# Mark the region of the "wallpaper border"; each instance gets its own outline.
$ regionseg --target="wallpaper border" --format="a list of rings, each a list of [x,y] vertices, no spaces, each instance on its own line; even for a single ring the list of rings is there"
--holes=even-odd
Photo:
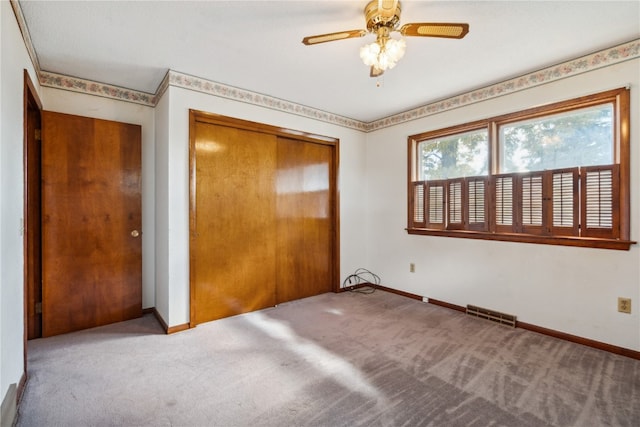
[[[267,95],[254,92],[171,70],[168,71],[168,86],[183,88],[219,97],[233,100],[261,107],[280,111],[333,124],[366,132],[366,123],[328,112]]]
[[[156,95],[98,82],[46,71],[40,71],[38,76],[41,86],[60,89],[119,100],[154,107],[156,103]]]

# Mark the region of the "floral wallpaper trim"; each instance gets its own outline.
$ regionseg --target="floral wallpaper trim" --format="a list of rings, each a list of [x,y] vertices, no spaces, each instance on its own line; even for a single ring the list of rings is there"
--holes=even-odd
[[[168,88],[169,86],[170,76],[172,72],[171,70],[167,70],[167,72],[164,77],[157,89],[154,98],[154,105],[158,105],[157,104],[160,100]]]
[[[45,71],[41,71],[39,74],[40,85],[44,86],[95,95],[148,106],[155,106],[156,99],[155,95],[119,87],[112,85],[100,83]]]
[[[270,96],[242,89],[174,71],[169,71],[169,85],[174,86],[246,103],[318,120],[353,129],[365,131],[366,127],[366,123],[313,108]]]
[[[366,124],[366,132],[372,131],[432,115],[456,108],[534,87],[564,78],[605,67],[640,57],[640,38],[636,40],[565,62],[496,84],[465,93],[378,120]]]

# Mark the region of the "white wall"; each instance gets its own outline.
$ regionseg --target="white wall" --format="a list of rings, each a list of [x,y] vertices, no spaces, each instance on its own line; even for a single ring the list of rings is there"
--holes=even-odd
[[[406,234],[407,200],[406,190],[407,170],[407,136],[446,127],[629,85],[631,90],[631,240],[640,241],[640,186],[638,182],[640,167],[640,60],[637,59],[533,88],[370,133],[367,139],[367,202],[366,211],[367,261],[381,277],[384,285],[405,291],[463,306],[472,304],[517,315],[520,321],[635,350],[640,350],[640,249],[636,244],[628,251],[624,251],[412,235]],[[617,312],[617,296],[632,298],[633,313],[629,315]],[[416,273],[409,273],[410,262],[415,263]]]
[[[73,92],[47,87],[42,87],[42,102],[45,110],[141,125],[142,129],[142,163],[141,167],[142,179],[142,277],[143,284],[142,295],[143,308],[155,307],[155,196],[155,143],[154,108],[137,104],[80,93]]]
[[[189,322],[189,207],[188,203],[189,139],[189,109],[200,110],[291,129],[299,130],[340,139],[340,172],[338,185],[340,193],[340,257],[341,279],[359,267],[366,267],[364,242],[365,230],[362,218],[365,202],[362,179],[365,171],[365,133],[283,112],[170,86],[163,98],[170,97],[168,121],[163,125],[156,119],[158,127],[168,128],[168,138],[159,139],[157,149],[170,159],[167,179],[160,179],[167,188],[158,190],[166,196],[170,208],[168,212],[168,223],[166,227],[158,227],[156,239],[163,242],[168,251],[168,294],[163,296],[167,301],[161,300],[159,291],[157,305],[170,309],[166,321],[170,327]],[[158,259],[156,275],[158,281],[163,280],[165,266]],[[163,155],[156,158],[159,172],[166,161]],[[157,205],[158,210],[165,207]]]
[[[155,234],[155,246],[156,310],[166,322],[169,318],[169,294],[170,290],[169,271],[169,219],[171,211],[168,198],[169,194],[169,167],[170,161],[168,149],[169,145],[169,131],[170,127],[169,116],[169,104],[170,96],[167,90],[157,104],[155,110],[155,209],[156,213]]]
[[[1,202],[0,215],[0,290],[0,402],[4,397],[10,384],[19,382],[23,373],[23,347],[24,327],[23,316],[24,294],[23,241],[21,230],[21,221],[24,217],[23,152],[23,70],[27,69],[38,91],[37,80],[9,2],[3,0],[0,4],[0,181],[0,198]]]

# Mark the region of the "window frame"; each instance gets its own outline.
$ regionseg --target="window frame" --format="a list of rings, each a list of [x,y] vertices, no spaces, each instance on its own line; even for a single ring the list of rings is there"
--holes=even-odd
[[[505,241],[626,250],[635,242],[630,239],[630,89],[624,87],[573,99],[549,104],[486,119],[408,136],[408,207],[407,230],[409,234]],[[600,166],[581,166],[574,176],[574,198],[573,203],[575,223],[571,227],[553,225],[553,183],[554,175],[574,168],[516,173],[500,173],[500,151],[499,141],[500,127],[524,120],[535,119],[604,104],[613,104],[613,164]],[[462,177],[445,180],[417,181],[418,171],[418,144],[425,140],[439,138],[472,131],[486,129],[488,133],[489,147],[487,184],[485,188],[485,224],[468,224],[467,180],[484,177]],[[521,195],[523,177],[541,175],[544,188],[542,213],[544,226],[532,226],[526,227],[519,223],[522,213],[522,203],[515,203],[512,214],[513,222],[512,226],[496,224],[496,193],[493,187],[497,178],[513,176],[513,194],[514,200]],[[619,182],[613,193],[613,233],[587,229],[584,203],[584,184],[576,189],[576,183],[589,170],[612,166],[619,178]],[[436,228],[429,227],[427,199],[429,184],[436,181],[444,187],[445,200],[444,215],[448,214],[450,208],[446,199],[449,193],[449,183],[461,181],[463,197],[462,207],[464,223],[448,224],[447,220]],[[424,187],[424,223],[414,223],[414,187],[421,183]]]

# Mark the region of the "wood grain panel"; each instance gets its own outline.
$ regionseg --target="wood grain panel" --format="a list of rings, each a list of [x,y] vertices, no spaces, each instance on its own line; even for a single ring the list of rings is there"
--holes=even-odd
[[[276,234],[274,185],[276,166],[276,136],[220,125],[194,121],[192,116],[191,143],[191,245],[190,252],[192,305],[191,320],[195,324],[275,305],[275,286]]]
[[[320,294],[332,290],[333,264],[333,193],[333,146],[300,141],[279,137],[276,186],[277,202],[277,279],[276,294],[278,303]]]
[[[190,327],[211,320],[271,306],[277,303],[338,289],[339,253],[338,236],[339,230],[337,176],[339,143],[337,139],[199,111],[190,110]]]
[[[42,243],[43,271],[43,336],[49,336],[134,318],[142,315],[141,290],[141,237],[131,235],[133,230],[141,231],[141,130],[140,126],[43,111],[42,172]]]

